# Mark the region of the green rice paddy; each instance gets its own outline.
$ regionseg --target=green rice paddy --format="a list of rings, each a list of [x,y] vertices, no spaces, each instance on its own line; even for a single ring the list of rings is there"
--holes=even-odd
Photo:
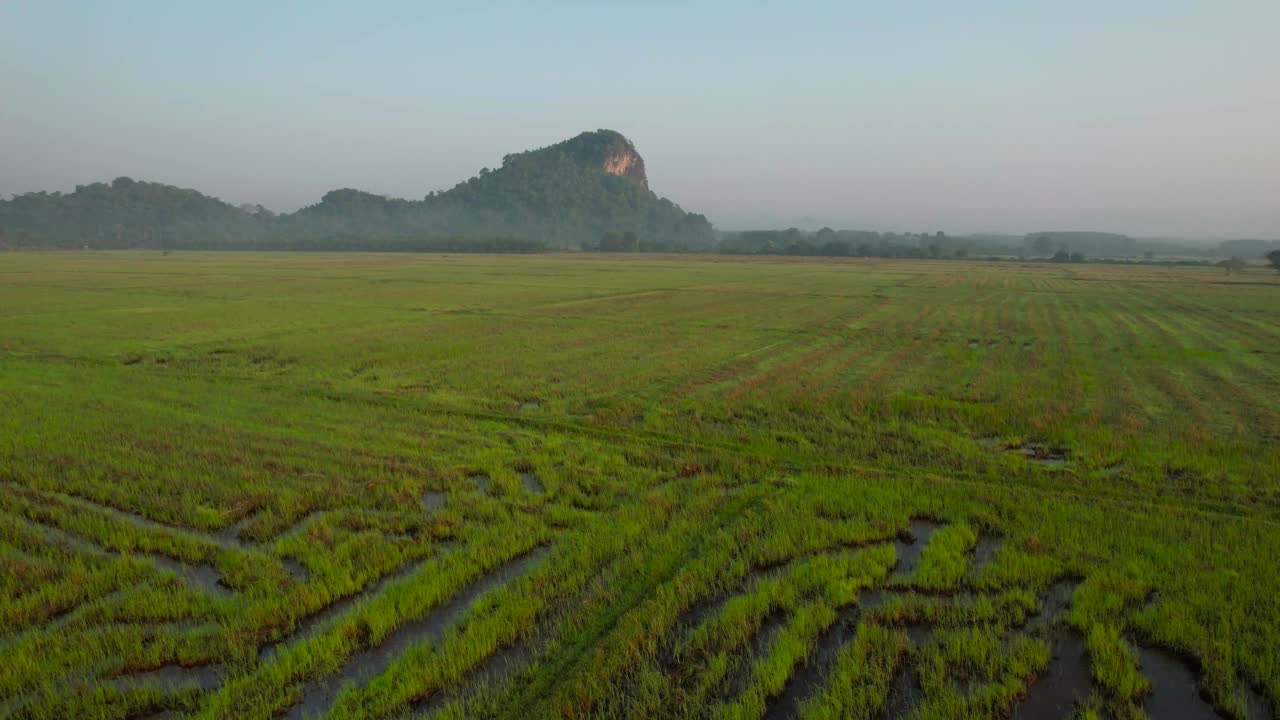
[[[1273,717],[1280,702],[1280,279],[1271,272],[1141,266],[663,256],[129,253],[0,253],[0,717],[685,718]]]

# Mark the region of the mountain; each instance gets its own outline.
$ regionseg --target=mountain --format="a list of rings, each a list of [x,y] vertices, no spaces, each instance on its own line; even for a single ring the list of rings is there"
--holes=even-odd
[[[632,143],[618,132],[598,129],[544,148],[507,155],[499,169],[488,169],[444,192],[430,194],[421,200],[393,199],[352,189],[338,189],[325,194],[318,203],[279,217],[254,205],[236,207],[191,190],[121,178],[112,183],[78,186],[73,193],[31,193],[0,202],[0,243],[73,247],[156,247],[358,249],[417,249],[454,248],[471,238],[487,247],[588,247],[598,245],[603,237],[626,236],[639,248],[710,248],[714,243],[712,227],[703,215],[689,213],[650,190],[643,159]]]
[[[352,190],[331,191],[318,202],[285,219],[290,237],[308,238],[365,233],[386,237],[403,237],[412,235],[514,237],[538,241],[553,247],[574,248],[595,244],[607,233],[633,233],[639,242],[655,246],[709,248],[714,242],[711,225],[703,216],[689,213],[650,190],[643,160],[631,142],[617,132],[599,129],[544,148],[505,156],[500,169],[482,169],[479,174],[445,192],[428,194],[421,202],[392,199]]]

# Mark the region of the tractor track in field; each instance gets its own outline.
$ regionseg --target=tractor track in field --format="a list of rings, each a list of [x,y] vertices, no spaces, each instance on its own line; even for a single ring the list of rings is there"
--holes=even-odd
[[[504,562],[473,579],[469,584],[453,593],[443,604],[427,612],[424,616],[401,624],[376,644],[347,657],[337,672],[308,682],[302,688],[300,701],[285,712],[283,718],[300,718],[315,714],[327,714],[332,710],[343,688],[352,684],[363,685],[384,673],[403,653],[420,644],[437,644],[448,630],[458,624],[481,598],[527,573],[550,553],[550,546],[540,546]]]
[[[259,546],[245,542],[237,536],[229,536],[225,530],[215,533],[209,533],[159,522],[137,513],[124,510],[75,495],[32,487],[11,481],[4,481],[5,486],[18,489],[19,495],[28,494],[51,499],[66,506],[107,518],[119,524],[141,530],[159,537],[187,541],[197,545],[209,546],[222,551],[240,552],[269,559],[279,563],[294,581],[304,581],[308,574],[298,563],[270,555]],[[210,563],[197,563],[152,550],[135,550],[130,553],[147,559],[158,567],[175,572],[197,586],[213,592],[231,589],[221,583],[220,572]],[[84,541],[98,545],[100,549],[109,550],[106,546],[84,537]],[[74,531],[62,530],[75,536]],[[41,522],[40,525],[48,527],[48,523]]]

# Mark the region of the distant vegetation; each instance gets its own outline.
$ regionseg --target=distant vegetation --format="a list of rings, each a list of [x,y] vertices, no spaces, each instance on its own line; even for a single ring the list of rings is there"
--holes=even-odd
[[[290,214],[276,215],[257,206],[236,207],[193,190],[123,178],[77,187],[73,193],[28,193],[0,203],[0,243],[13,247],[116,248],[460,250],[527,251],[552,248],[571,249],[595,245],[607,233],[630,233],[648,248],[707,249],[713,245],[712,227],[704,216],[689,213],[649,190],[642,160],[630,142],[615,131],[589,132],[547,148],[505,156],[501,169],[487,170],[447,191],[429,194],[421,200],[394,199],[352,189],[338,189],[325,194],[319,203]]]
[[[1131,260],[1153,261],[1157,258],[1181,258],[1197,264],[1209,264],[1212,258],[1229,257],[1261,259],[1267,249],[1280,249],[1280,241],[1235,240],[1214,244],[1142,239],[1111,233],[1069,231],[1034,232],[1024,236],[979,234],[954,236],[941,232],[907,233],[822,229],[812,232],[791,228],[784,230],[756,230],[722,233],[719,248],[722,253],[743,254],[843,257],[987,259],[1018,258],[1070,262]]]
[[[538,150],[507,155],[497,170],[485,169],[447,191],[430,193],[420,200],[396,199],[349,188],[330,190],[314,205],[281,215],[254,204],[235,206],[193,190],[122,177],[110,182],[77,186],[73,193],[35,192],[0,201],[0,248],[349,250],[453,252],[538,252],[558,249],[615,252],[719,252],[729,254],[904,258],[1022,258],[1068,262],[1171,259],[1209,264],[1220,258],[1262,259],[1269,251],[1280,250],[1280,240],[1232,240],[1219,243],[1142,239],[1111,233],[1074,231],[1040,231],[1022,235],[920,233],[822,229],[816,231],[767,229],[716,233],[705,216],[687,212],[649,189],[644,162],[630,141],[617,132],[599,129]]]

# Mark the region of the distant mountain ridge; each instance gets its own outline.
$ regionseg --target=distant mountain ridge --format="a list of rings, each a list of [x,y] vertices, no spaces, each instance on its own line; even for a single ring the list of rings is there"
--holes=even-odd
[[[460,247],[466,238],[503,247],[575,248],[597,244],[603,236],[624,234],[651,248],[704,249],[714,245],[713,228],[704,216],[687,212],[650,190],[643,159],[630,141],[615,131],[598,129],[540,149],[506,155],[499,169],[485,170],[447,191],[429,194],[421,200],[396,199],[347,188],[327,192],[318,203],[289,214],[275,215],[253,204],[237,207],[193,190],[125,178],[77,187],[73,193],[28,193],[0,203],[0,244],[70,247],[119,248],[139,247],[174,248],[432,249],[446,239],[448,248]]]

